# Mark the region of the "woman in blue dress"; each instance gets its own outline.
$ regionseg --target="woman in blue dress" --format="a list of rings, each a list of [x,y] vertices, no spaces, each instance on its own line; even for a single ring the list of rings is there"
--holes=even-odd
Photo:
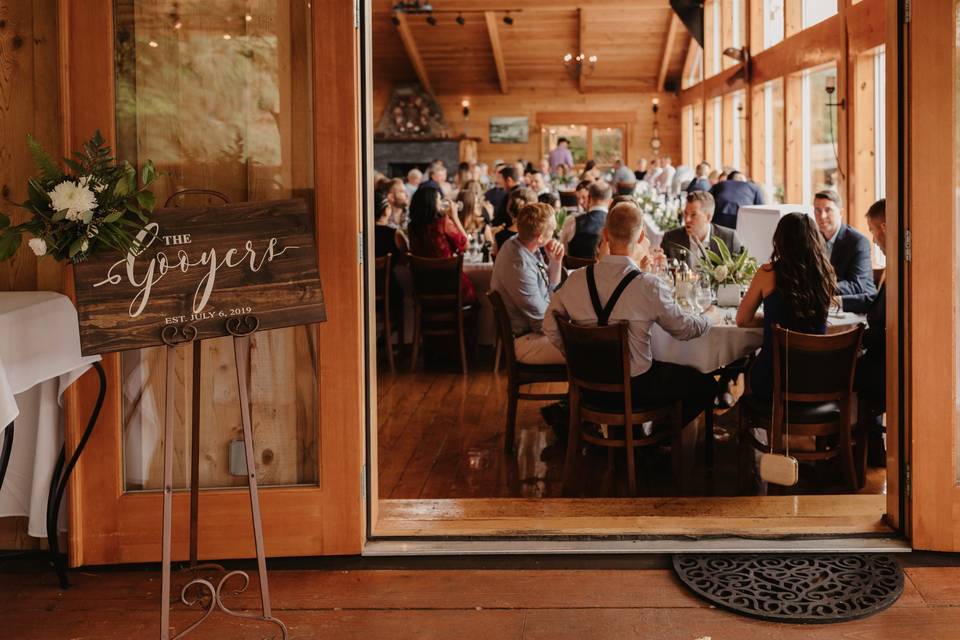
[[[789,330],[811,334],[825,334],[829,309],[837,292],[836,276],[827,255],[823,239],[811,217],[801,213],[790,213],[781,218],[774,234],[772,259],[758,270],[738,309],[736,320],[740,327],[763,327],[763,343],[750,374],[750,389],[755,396],[770,398],[773,391],[773,327],[779,325]],[[758,312],[762,304],[762,314]]]

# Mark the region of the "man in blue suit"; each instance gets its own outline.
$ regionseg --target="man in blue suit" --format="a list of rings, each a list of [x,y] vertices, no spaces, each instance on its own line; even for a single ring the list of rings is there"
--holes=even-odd
[[[725,180],[717,183],[709,190],[716,203],[716,210],[713,221],[715,224],[736,230],[737,217],[740,206],[760,205],[764,204],[764,198],[758,187],[747,180],[745,176],[738,171],[732,171]]]
[[[814,217],[825,242],[825,247],[836,274],[839,291],[845,310],[850,306],[850,302],[855,298],[876,295],[876,289],[873,277],[870,242],[864,235],[842,222],[842,204],[839,194],[831,190],[823,190],[814,196]]]

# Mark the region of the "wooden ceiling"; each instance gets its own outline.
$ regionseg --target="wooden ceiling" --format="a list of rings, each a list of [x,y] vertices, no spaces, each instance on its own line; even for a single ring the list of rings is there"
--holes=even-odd
[[[658,91],[664,83],[679,82],[691,36],[670,10],[669,0],[526,0],[522,2],[466,0],[432,0],[435,27],[427,23],[425,14],[394,14],[394,0],[374,0],[372,18],[373,70],[377,86],[420,81],[438,95],[466,95],[544,89],[614,92]],[[576,81],[563,65],[563,55],[578,52],[599,57],[593,73]],[[464,18],[463,26],[455,22],[458,15]],[[514,24],[505,24],[504,17],[509,15]]]

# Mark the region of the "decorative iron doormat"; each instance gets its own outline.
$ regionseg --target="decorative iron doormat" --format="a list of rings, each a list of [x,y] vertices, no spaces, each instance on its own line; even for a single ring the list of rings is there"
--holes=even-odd
[[[702,555],[676,555],[673,560],[675,572],[687,586],[702,597],[723,608],[752,617],[788,623],[819,624],[839,622],[867,617],[892,605],[903,592],[904,580],[902,569],[891,556],[876,554],[753,554],[727,555],[706,554]]]

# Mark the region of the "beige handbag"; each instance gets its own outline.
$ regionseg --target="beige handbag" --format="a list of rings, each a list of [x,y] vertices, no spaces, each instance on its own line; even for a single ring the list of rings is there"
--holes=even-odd
[[[772,405],[771,418],[771,430],[769,438],[770,453],[761,454],[759,473],[762,480],[767,482],[784,486],[793,486],[797,484],[799,479],[799,467],[797,459],[790,455],[789,422],[789,400],[785,404],[785,414],[784,418],[785,428],[785,454],[774,454],[772,419],[775,414]],[[789,330],[786,336],[786,353],[785,396],[789,391]]]

